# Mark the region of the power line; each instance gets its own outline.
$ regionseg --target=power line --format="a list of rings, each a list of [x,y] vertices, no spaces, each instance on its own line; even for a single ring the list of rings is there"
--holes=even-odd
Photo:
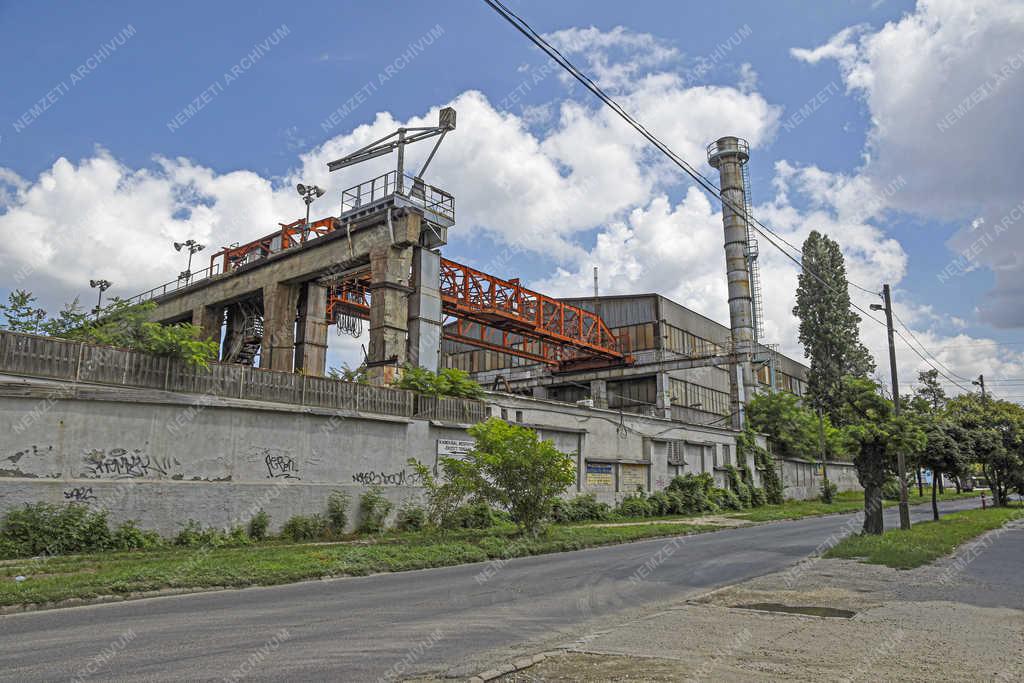
[[[745,207],[738,207],[725,197],[714,183],[676,153],[632,116],[557,49],[549,43],[524,20],[499,0],[483,0],[505,20],[564,69],[694,180],[700,187],[737,213],[746,217],[751,226],[774,247],[804,271],[833,292],[837,292],[827,281],[777,243],[773,237],[802,254],[801,250],[758,220],[747,213]],[[909,347],[931,367],[965,391],[969,391],[936,367],[909,342],[898,330],[893,330]],[[887,325],[850,299],[850,305],[881,326]],[[845,282],[869,294],[878,295],[878,292],[865,288],[844,278]]]
[[[917,343],[920,348],[930,355],[938,364],[950,374],[963,381],[969,382],[971,380],[956,373],[938,359],[933,353],[929,352],[926,348],[909,327],[896,313],[893,309],[893,316],[898,322]]]
[[[677,154],[642,124],[634,118],[556,48],[549,43],[524,20],[499,0],[483,0],[504,19],[569,73],[694,180],[700,186],[738,214],[746,216],[752,227],[781,252],[803,269],[804,267],[800,259],[794,257],[772,239],[773,237],[790,247],[794,251],[802,254],[802,250],[746,212],[745,207],[738,207],[723,196],[717,186],[688,162]],[[847,280],[847,283],[869,294],[878,295],[878,291],[874,291]],[[808,268],[808,272],[824,284],[828,285],[822,278]]]

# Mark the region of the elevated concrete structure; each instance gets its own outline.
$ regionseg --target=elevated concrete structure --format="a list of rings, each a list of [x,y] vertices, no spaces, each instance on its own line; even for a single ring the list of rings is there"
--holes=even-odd
[[[422,245],[426,229],[436,241],[437,230],[429,227],[422,210],[398,201],[384,201],[334,220],[333,230],[297,246],[268,254],[224,272],[152,298],[158,305],[151,318],[162,323],[189,321],[201,327],[205,338],[221,339],[221,322],[227,321],[222,358],[240,343],[238,336],[243,319],[240,305],[247,302],[262,316],[262,339],[259,353],[260,367],[283,371],[301,370],[318,376],[325,372],[327,343],[326,282],[367,269],[371,275],[371,299],[368,358],[371,380],[378,384],[389,384],[402,364],[412,362],[436,369],[439,342],[440,308],[437,292],[437,253]],[[411,329],[414,338],[411,353],[408,339]],[[410,312],[410,293],[414,304]]]

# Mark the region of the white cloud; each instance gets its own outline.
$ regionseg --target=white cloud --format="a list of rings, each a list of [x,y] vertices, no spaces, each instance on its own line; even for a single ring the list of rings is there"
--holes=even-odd
[[[756,89],[758,79],[758,75],[750,63],[744,63],[740,65],[739,76],[738,89],[745,94],[752,92]]]
[[[614,88],[627,87],[632,79],[643,70],[662,66],[680,57],[679,50],[650,34],[634,32],[620,25],[607,32],[592,26],[587,28],[574,27],[553,32],[544,36],[550,43],[566,56],[581,55],[585,58],[586,71],[600,86]]]
[[[820,48],[792,50],[796,57],[812,64],[827,59],[836,59],[848,89],[862,96],[870,110],[872,125],[868,142],[869,162],[863,172],[877,181],[905,176],[908,184],[891,198],[890,206],[929,218],[957,222],[963,227],[948,241],[955,253],[976,249],[978,236],[969,228],[972,220],[981,215],[989,226],[1001,224],[1024,199],[1019,179],[1024,173],[1024,157],[1013,152],[1024,144],[1019,114],[1024,110],[1024,3],[995,0],[968,3],[957,0],[920,0],[914,11],[872,33],[859,26],[843,30]],[[970,260],[994,270],[997,287],[980,306],[980,319],[998,326],[1024,327],[1024,306],[1019,305],[1024,289],[1024,223],[1013,220],[1004,234],[986,244]]]

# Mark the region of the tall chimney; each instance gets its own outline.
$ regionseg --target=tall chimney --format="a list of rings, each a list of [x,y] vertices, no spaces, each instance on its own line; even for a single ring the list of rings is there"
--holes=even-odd
[[[755,352],[755,335],[752,292],[748,264],[748,235],[746,209],[746,189],[744,183],[743,167],[749,159],[749,146],[746,140],[728,135],[707,146],[708,162],[720,172],[720,187],[723,200],[724,248],[725,249],[731,336],[734,353],[746,359],[733,366],[730,380],[733,426],[741,430],[744,423],[745,403],[752,398],[757,388],[750,357]]]

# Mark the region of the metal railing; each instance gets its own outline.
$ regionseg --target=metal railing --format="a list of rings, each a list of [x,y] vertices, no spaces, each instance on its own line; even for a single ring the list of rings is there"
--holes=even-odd
[[[398,184],[398,171],[390,171],[384,174],[343,191],[342,196],[341,215],[368,207],[377,202],[396,195],[400,195],[417,206],[439,218],[454,222],[455,216],[454,197],[448,193],[408,174],[403,174],[402,188]]]
[[[222,363],[211,363],[208,368],[195,367],[179,360],[129,350],[55,338],[0,331],[0,373],[119,387],[142,388],[197,394],[215,398],[232,398],[282,403],[460,423],[474,423],[485,418],[485,403],[479,400],[419,395],[411,391],[389,387],[380,387],[331,379]]]
[[[189,286],[199,281],[208,279],[220,274],[221,270],[220,264],[218,263],[190,275],[186,278],[181,277],[131,297],[125,301],[132,304],[142,303],[149,300],[157,298]]]

